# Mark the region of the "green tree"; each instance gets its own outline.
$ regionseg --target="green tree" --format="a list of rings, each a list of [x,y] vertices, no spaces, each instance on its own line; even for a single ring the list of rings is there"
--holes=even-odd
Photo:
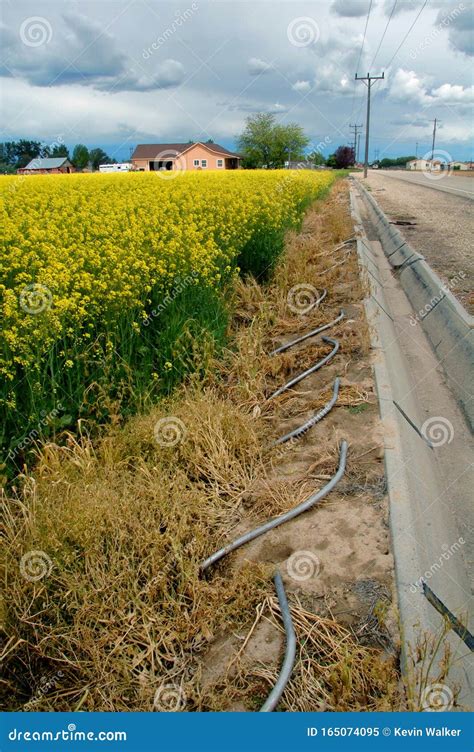
[[[317,166],[322,165],[324,165],[326,161],[322,153],[316,150],[314,150],[307,156],[307,160],[313,164]]]
[[[244,167],[249,168],[256,168],[270,165],[275,123],[275,116],[265,113],[258,113],[247,118],[245,129],[238,139],[238,148],[243,157],[242,162]]]
[[[116,160],[111,158],[100,148],[94,148],[89,153],[89,159],[91,163],[94,170],[97,170],[101,164],[105,164],[116,163]]]
[[[55,144],[53,147],[47,146],[42,149],[42,157],[64,157],[69,159],[69,152],[67,146],[64,144]]]
[[[81,144],[77,144],[74,148],[72,156],[72,162],[74,166],[78,169],[84,169],[88,165],[90,158],[89,150],[85,145]]]
[[[238,139],[238,148],[243,156],[243,166],[247,168],[257,168],[261,167],[276,168],[283,167],[286,161],[301,161],[304,157],[304,151],[309,142],[301,127],[296,122],[286,125],[276,124],[274,114],[264,113],[258,113],[247,118],[245,129]]]
[[[301,126],[295,123],[291,123],[287,125],[276,125],[274,129],[274,137],[272,153],[272,167],[283,167],[286,161],[301,161],[305,159],[305,149],[309,143],[309,138],[305,135]]]

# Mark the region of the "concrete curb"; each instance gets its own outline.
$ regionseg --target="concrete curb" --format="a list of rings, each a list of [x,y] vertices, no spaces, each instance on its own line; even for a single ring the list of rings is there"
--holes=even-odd
[[[427,635],[429,639],[442,634],[444,618],[429,604],[422,591],[421,581],[431,576],[429,570],[438,559],[445,540],[455,540],[458,535],[453,514],[446,514],[444,503],[432,508],[431,501],[441,499],[443,486],[439,485],[439,458],[393,405],[395,399],[420,426],[426,416],[425,405],[420,405],[412,381],[413,362],[399,337],[396,319],[400,321],[412,304],[405,299],[406,310],[401,304],[407,293],[393,294],[400,285],[391,279],[391,267],[380,242],[369,241],[359,209],[363,200],[361,191],[350,191],[351,210],[357,237],[357,250],[360,268],[369,292],[364,303],[370,329],[375,381],[384,436],[384,459],[389,501],[389,521],[392,543],[400,624],[401,650],[401,666],[409,696],[422,696],[429,686],[439,686],[439,676],[443,673],[444,649],[448,645],[453,657],[446,678],[450,685],[459,688],[459,703],[465,710],[473,707],[472,670],[472,657],[457,636],[449,632],[433,654],[428,674],[423,674],[423,663],[418,656],[417,647]],[[469,592],[469,580],[461,560],[452,557],[433,585],[446,603],[453,604],[456,612],[462,613],[465,597]],[[416,329],[409,339],[416,348],[428,337],[422,329]],[[443,384],[461,423],[463,419],[454,394]],[[427,367],[427,383],[439,377],[433,373],[439,369]],[[437,363],[436,353],[429,353],[429,364]],[[463,426],[466,435],[469,430]]]
[[[394,271],[398,276],[402,287],[416,313],[413,319],[412,326],[420,323],[428,338],[445,373],[450,387],[462,409],[470,429],[474,434],[474,338],[473,334],[474,318],[467,313],[447,287],[425,261],[423,256],[413,249],[398,230],[390,224],[389,220],[374,198],[358,180],[357,185],[376,227],[385,254]]]

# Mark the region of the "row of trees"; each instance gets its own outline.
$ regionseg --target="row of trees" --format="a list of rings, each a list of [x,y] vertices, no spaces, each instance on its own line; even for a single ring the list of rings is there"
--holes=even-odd
[[[301,127],[295,123],[283,125],[277,123],[274,115],[266,113],[258,113],[247,118],[245,129],[237,140],[238,150],[243,155],[242,166],[248,169],[261,168],[276,169],[284,167],[285,163],[306,161],[318,166],[326,166],[338,168],[345,168],[353,165],[355,161],[353,148],[346,146],[341,146],[326,159],[321,152],[316,150],[306,154],[310,141]]]
[[[22,139],[15,141],[0,143],[0,172],[5,173],[14,172],[18,169],[24,167],[33,159],[41,157],[67,157],[77,169],[91,168],[97,170],[101,164],[117,162],[109,156],[100,148],[88,149],[84,144],[77,144],[74,148],[71,156],[66,145],[58,143],[51,145],[45,145],[38,141]]]

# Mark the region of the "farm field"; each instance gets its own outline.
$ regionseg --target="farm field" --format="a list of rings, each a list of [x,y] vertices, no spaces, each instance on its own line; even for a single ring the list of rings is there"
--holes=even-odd
[[[173,176],[141,174],[4,177],[0,184],[3,236],[0,273],[1,306],[4,325],[0,352],[2,448],[7,472],[23,469],[38,438],[52,436],[83,418],[91,424],[121,421],[124,416],[169,391],[189,372],[199,371],[225,341],[232,285],[236,276],[250,274],[261,280],[268,277],[282,249],[285,230],[298,225],[308,204],[325,194],[335,176],[331,174],[263,170],[250,172]]]
[[[370,364],[370,346],[346,183],[338,181],[325,199],[308,209],[301,227],[286,233],[284,251],[270,278],[264,282],[235,277],[227,343],[207,371],[188,379],[150,409],[93,437],[82,427],[39,449],[36,465],[9,494],[6,519],[5,706],[22,711],[258,711],[278,676],[284,645],[279,607],[271,578],[277,568],[283,577],[298,638],[297,657],[291,679],[277,709],[291,711],[400,710],[408,706],[400,685],[396,615],[392,601],[393,580],[378,410]],[[250,543],[203,574],[200,564],[217,548],[262,521],[287,511],[327,482],[336,470],[343,440],[349,445],[345,475],[324,503]],[[327,354],[329,346],[320,338],[306,339],[296,347],[275,356],[273,349],[328,322],[341,348],[328,365],[276,399],[268,399],[277,387]],[[332,413],[300,439],[275,448],[273,442],[326,404],[339,377],[340,392]],[[418,708],[419,697],[409,697],[409,708]]]

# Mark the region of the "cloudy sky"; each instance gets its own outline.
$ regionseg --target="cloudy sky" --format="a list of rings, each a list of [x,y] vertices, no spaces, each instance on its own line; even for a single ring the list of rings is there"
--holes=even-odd
[[[295,0],[184,0],[180,3],[157,0],[1,0],[0,61],[2,116],[1,141],[29,138],[51,143],[60,138],[70,146],[78,142],[102,147],[118,159],[125,159],[137,143],[212,139],[232,147],[248,115],[258,111],[273,112],[281,122],[299,122],[325,155],[352,139],[349,123],[365,124],[366,84],[353,82],[355,72],[386,76],[373,86],[371,157],[414,154],[417,141],[419,156],[430,150],[433,118],[440,119],[437,147],[458,159],[472,158],[472,109],[473,1],[443,0],[332,0],[311,2]]]

